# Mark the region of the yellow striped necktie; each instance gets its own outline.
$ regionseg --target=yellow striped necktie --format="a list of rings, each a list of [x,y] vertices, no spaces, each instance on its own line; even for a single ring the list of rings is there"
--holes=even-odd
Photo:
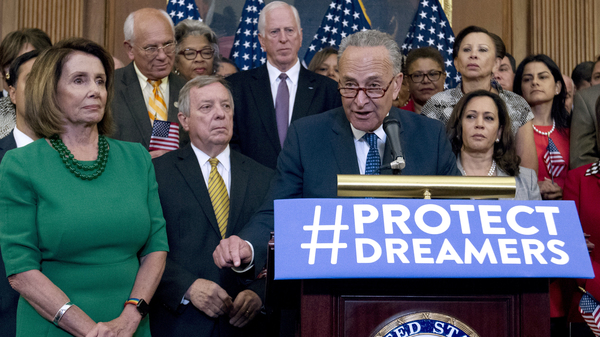
[[[211,165],[211,169],[208,182],[208,191],[222,238],[225,238],[229,213],[229,198],[225,184],[217,169],[217,166],[219,162],[217,158],[211,158],[209,161]]]
[[[164,100],[163,95],[160,89],[161,80],[153,81],[148,78],[148,82],[153,86],[152,94],[149,98],[149,102],[148,103],[149,109],[148,113],[151,120],[161,120],[166,121],[168,116],[166,104]]]

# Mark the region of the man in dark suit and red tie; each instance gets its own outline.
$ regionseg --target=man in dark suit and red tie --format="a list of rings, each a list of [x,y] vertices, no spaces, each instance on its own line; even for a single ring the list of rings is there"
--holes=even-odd
[[[337,83],[328,78],[305,69],[300,63],[298,53],[302,43],[302,31],[298,14],[296,8],[281,1],[273,1],[264,7],[259,16],[258,26],[260,43],[267,55],[267,63],[261,67],[231,75],[227,79],[231,85],[235,103],[233,148],[268,167],[275,168],[278,156],[284,142],[288,127],[290,123],[303,117],[320,113],[341,106],[340,96],[337,90]]]
[[[183,128],[189,132],[191,143],[154,160],[161,204],[166,222],[170,250],[162,280],[151,303],[151,328],[154,336],[255,336],[262,325],[256,321],[264,298],[265,279],[257,279],[258,273],[265,264],[269,231],[268,227],[248,225],[250,218],[260,206],[267,191],[273,171],[235,151],[231,151],[229,145],[233,127],[233,100],[224,80],[213,76],[199,76],[187,83],[181,90],[179,101],[179,119]],[[248,256],[239,268],[219,269],[213,261],[213,252],[221,240],[226,238],[230,241],[244,246],[244,254]]]

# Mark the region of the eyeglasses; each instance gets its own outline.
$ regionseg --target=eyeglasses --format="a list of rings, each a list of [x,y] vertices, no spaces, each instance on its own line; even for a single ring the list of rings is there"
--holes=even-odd
[[[193,60],[197,57],[198,53],[204,59],[208,60],[214,57],[215,50],[211,48],[206,48],[199,50],[189,48],[184,50],[183,50],[178,53],[179,55],[183,55],[187,60]]]
[[[439,80],[441,76],[442,72],[443,71],[431,71],[428,73],[423,73],[419,72],[411,74],[412,75],[407,75],[412,81],[414,83],[422,83],[426,76],[432,82]]]
[[[149,58],[154,59],[157,55],[158,57],[159,50],[161,50],[162,49],[165,54],[170,55],[174,53],[176,46],[176,42],[170,42],[160,47],[153,46],[145,47],[146,48],[138,47],[138,48],[145,52],[146,57]]]
[[[360,91],[364,91],[366,96],[372,99],[380,98],[384,96],[393,81],[394,81],[395,77],[394,76],[384,90],[384,88],[368,88],[356,87],[358,88],[342,87],[338,88],[339,91],[342,97],[347,98],[355,98]]]

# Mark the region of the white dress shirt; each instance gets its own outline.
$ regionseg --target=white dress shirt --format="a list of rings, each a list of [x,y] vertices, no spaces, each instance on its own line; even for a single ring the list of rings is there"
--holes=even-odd
[[[288,87],[289,93],[289,116],[288,125],[291,123],[295,98],[297,90],[299,77],[300,67],[301,67],[299,59],[298,59],[295,65],[285,72],[287,76],[286,82]],[[282,72],[267,61],[267,67],[273,100],[275,106],[277,94],[280,82],[279,76]]]
[[[22,132],[15,126],[13,130],[13,134],[16,144],[17,148],[19,148],[27,145],[33,142],[34,140],[29,137],[29,136]]]
[[[364,175],[366,168],[366,161],[368,153],[370,148],[367,142],[363,137],[366,133],[365,131],[357,130],[351,123],[352,132],[354,136],[354,141],[360,174]],[[382,125],[374,131],[378,138],[377,141],[378,148],[380,159],[380,163],[385,149],[386,135],[383,129],[383,125]]]
[[[215,157],[220,161],[217,165],[217,170],[221,176],[226,186],[228,194],[230,197],[231,173],[230,148],[228,144],[225,150]],[[210,172],[212,168],[209,160],[211,157],[206,154],[191,143],[190,143],[198,161],[207,189],[208,189],[208,183]],[[244,268],[239,268],[233,267],[231,268],[234,272],[241,273],[245,272],[254,266],[254,250],[253,246],[250,242],[246,241],[249,245],[251,250],[252,256],[251,262]],[[181,304],[185,305],[189,305],[189,300],[182,298]]]
[[[228,195],[230,196],[231,167],[230,160],[230,149],[228,145],[224,151],[223,151],[215,158],[219,160],[219,162],[217,165],[217,171],[221,176],[224,182],[227,189]],[[192,144],[191,145],[193,150],[196,156],[199,163],[205,183],[208,190],[208,182],[211,169],[211,165],[209,161],[212,158],[206,154]]]

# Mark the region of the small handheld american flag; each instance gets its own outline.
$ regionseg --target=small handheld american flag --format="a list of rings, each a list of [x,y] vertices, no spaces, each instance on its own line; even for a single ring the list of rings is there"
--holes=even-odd
[[[565,167],[566,164],[564,159],[560,153],[558,149],[551,138],[548,138],[549,142],[546,153],[544,155],[543,159],[546,166],[548,170],[549,175],[553,178],[558,177]]]
[[[175,150],[179,148],[179,124],[173,122],[158,120],[154,120],[153,128],[149,148],[150,151],[159,150],[169,150],[167,151]]]
[[[583,317],[595,336],[600,336],[600,303],[591,295],[587,292],[585,292],[582,297],[579,304],[579,309]]]

